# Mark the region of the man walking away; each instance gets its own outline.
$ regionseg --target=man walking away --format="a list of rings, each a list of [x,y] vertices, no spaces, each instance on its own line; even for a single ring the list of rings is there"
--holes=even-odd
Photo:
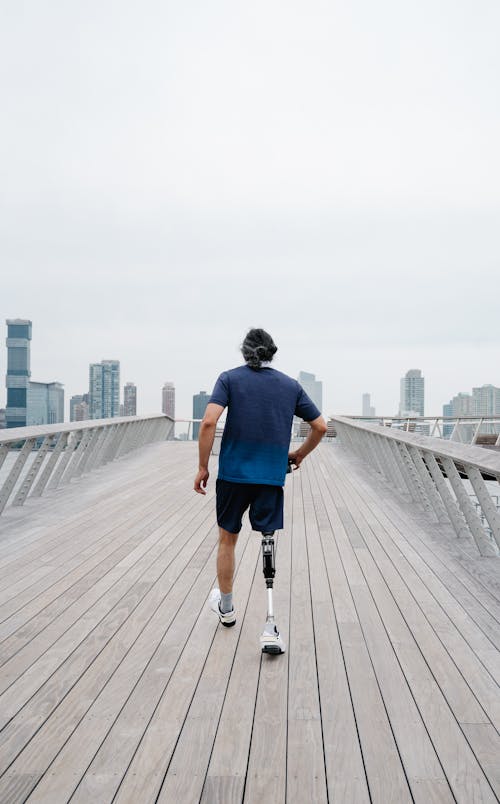
[[[250,329],[241,347],[245,365],[223,372],[217,380],[199,430],[199,468],[194,483],[194,491],[204,495],[209,477],[208,465],[217,423],[223,411],[227,408],[227,417],[220,450],[218,478],[216,482],[216,503],[219,538],[217,561],[218,587],[210,594],[210,605],[225,627],[233,626],[236,621],[232,592],[234,569],[234,552],[244,513],[248,508],[252,528],[262,533],[283,529],[283,488],[289,460],[297,470],[306,456],[319,444],[327,429],[321,413],[296,380],[272,368],[270,364],[277,350],[272,337],[262,329]],[[289,452],[291,430],[294,415],[308,422],[311,428],[309,435],[297,450]]]

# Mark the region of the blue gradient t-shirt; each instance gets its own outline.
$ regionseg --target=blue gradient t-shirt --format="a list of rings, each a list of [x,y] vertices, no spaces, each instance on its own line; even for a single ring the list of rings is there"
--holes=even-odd
[[[229,408],[221,445],[218,478],[233,482],[283,486],[285,481],[293,415],[297,416],[306,421],[312,421],[322,414],[297,381],[278,371],[269,367],[253,369],[246,365],[222,373],[216,383],[209,402]]]

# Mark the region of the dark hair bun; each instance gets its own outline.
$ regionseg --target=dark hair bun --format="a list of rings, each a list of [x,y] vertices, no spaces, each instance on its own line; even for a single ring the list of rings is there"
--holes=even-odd
[[[260,368],[262,363],[272,361],[274,355],[278,350],[271,336],[264,329],[250,329],[243,342],[241,349],[244,358],[247,364],[252,368]]]

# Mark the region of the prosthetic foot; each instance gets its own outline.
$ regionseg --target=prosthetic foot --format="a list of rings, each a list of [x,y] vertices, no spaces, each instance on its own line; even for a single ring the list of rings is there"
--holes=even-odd
[[[263,653],[274,654],[280,654],[285,652],[285,644],[280,635],[274,619],[273,602],[273,582],[275,574],[275,557],[274,532],[262,532],[262,543],[263,571],[267,589],[267,606],[268,604],[266,623],[262,634],[260,638],[261,649]]]

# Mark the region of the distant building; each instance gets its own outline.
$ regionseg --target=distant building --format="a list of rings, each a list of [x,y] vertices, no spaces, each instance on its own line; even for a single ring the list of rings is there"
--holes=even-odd
[[[489,383],[480,387],[476,387],[472,389],[474,415],[481,416],[495,416],[500,415],[500,388],[494,386]]]
[[[124,387],[124,398],[123,409],[124,407],[123,416],[137,416],[137,389],[135,384],[131,382],[127,382]]]
[[[443,406],[443,416],[445,409],[450,411],[449,415],[453,417],[482,416],[500,416],[500,388],[494,386],[490,384],[472,388],[472,394],[461,392],[454,396],[449,403]]]
[[[32,321],[24,319],[7,319],[7,374],[6,378],[7,396],[7,404],[5,416],[6,427],[10,428],[44,424],[60,423],[64,421],[64,390],[62,384],[58,382],[43,383],[31,381],[30,358],[30,344],[32,337]]]
[[[117,360],[104,360],[99,363],[90,364],[89,369],[89,411],[91,419],[96,419],[118,417],[120,414],[120,362]]]
[[[32,321],[23,319],[7,319],[7,366],[6,385],[7,391],[6,414],[6,427],[9,428],[26,426],[27,420],[28,390],[30,381],[30,343],[32,336]]]
[[[4,408],[0,409],[0,429],[4,429],[6,427],[5,410]]]
[[[420,369],[410,369],[400,381],[400,401],[399,416],[424,416],[424,401],[425,381]]]
[[[450,422],[449,423],[443,422],[443,438],[449,438],[453,431],[454,427],[454,423]],[[443,405],[443,412],[442,414],[444,419],[453,417],[453,407],[451,402]]]
[[[362,416],[364,417],[371,418],[375,417],[376,413],[375,411],[375,407],[371,406],[371,395],[368,393],[364,393],[362,396]]]
[[[74,395],[70,399],[70,421],[83,421],[89,419],[89,394]]]
[[[167,381],[164,385],[162,389],[162,412],[166,415],[170,416],[171,418],[175,418],[175,386],[173,382]]]
[[[26,422],[27,426],[60,423],[64,421],[64,390],[62,384],[57,382],[48,383],[34,382],[30,382],[27,397],[28,401],[27,410],[27,418]]]
[[[303,371],[301,371],[297,379],[299,383],[320,411],[321,413],[323,408],[322,387],[323,386],[322,382],[316,379],[315,374]]]
[[[199,393],[193,396],[193,419],[202,419],[204,415],[210,396],[204,391],[200,391]],[[199,422],[193,422],[193,440],[198,440],[200,424]]]
[[[457,417],[466,416],[471,416],[475,415],[474,404],[474,400],[471,394],[461,392],[454,396],[450,402],[451,416]]]

